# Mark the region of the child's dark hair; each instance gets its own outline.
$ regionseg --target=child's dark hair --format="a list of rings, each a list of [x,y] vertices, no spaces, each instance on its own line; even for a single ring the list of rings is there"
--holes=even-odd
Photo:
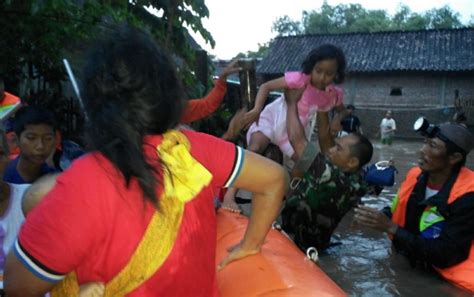
[[[316,63],[323,60],[334,59],[337,61],[338,66],[337,71],[337,75],[334,81],[336,83],[341,83],[344,81],[345,75],[346,61],[345,56],[342,50],[338,47],[334,45],[330,44],[324,44],[312,50],[306,57],[302,63],[302,72],[309,75],[312,71]]]
[[[122,174],[128,186],[131,178],[136,178],[144,194],[144,198],[149,200],[157,206],[156,187],[160,182],[157,174],[162,164],[158,159],[148,160],[143,153],[144,139],[146,135],[155,134],[162,134],[176,126],[180,118],[184,106],[181,85],[177,77],[174,64],[164,49],[160,48],[155,42],[151,36],[143,31],[125,26],[121,26],[112,32],[108,32],[107,37],[95,46],[88,59],[84,74],[83,84],[84,104],[89,118],[87,131],[93,148],[101,152],[105,157],[111,161]]]
[[[56,128],[56,123],[53,113],[41,106],[32,105],[30,106],[23,107],[15,113],[15,117],[13,123],[13,130],[18,137],[20,137],[22,132],[24,131],[27,125],[37,125],[44,124],[50,126],[55,132]]]

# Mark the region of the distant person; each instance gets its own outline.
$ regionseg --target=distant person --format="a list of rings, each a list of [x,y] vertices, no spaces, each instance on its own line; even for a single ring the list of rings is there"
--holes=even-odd
[[[0,109],[6,109],[1,112],[0,122],[2,122],[3,126],[8,142],[10,154],[9,158],[12,159],[16,158],[19,154],[20,150],[18,146],[18,139],[13,131],[12,126],[13,120],[12,115],[21,105],[21,99],[18,97],[10,93],[5,91],[4,79],[0,76]],[[7,106],[15,106],[12,110]]]
[[[25,191],[29,186],[29,184],[23,185],[15,185],[0,181],[0,244],[0,279],[3,279],[3,275],[6,256],[13,245],[17,235],[24,220],[24,213],[22,209],[22,198]],[[0,177],[3,177],[4,172],[9,161],[9,150],[6,137],[2,129],[0,131]],[[3,282],[0,282],[0,295],[4,297],[3,286]]]
[[[454,114],[453,118],[453,122],[461,125],[465,127],[467,127],[467,118],[464,112],[462,111],[458,111]]]
[[[20,155],[9,163],[4,174],[3,180],[10,183],[18,184],[31,183],[43,175],[57,171],[56,169],[48,166],[46,161],[55,148],[55,140],[56,124],[53,114],[44,108],[37,106],[27,106],[22,108],[16,113],[13,125],[13,129],[17,137],[20,150]]]
[[[6,91],[5,90],[4,78],[0,77],[0,107],[4,108],[7,106],[12,105],[10,106],[21,104],[21,99],[13,94]],[[3,117],[3,109],[0,113],[2,116],[0,119],[0,121],[7,119]]]
[[[234,60],[236,61],[231,62],[228,66],[224,68],[216,81],[214,86],[212,90],[205,97],[197,99],[185,100],[185,106],[183,115],[180,122],[184,124],[188,124],[206,117],[213,113],[220,105],[226,94],[227,90],[227,82],[226,80],[228,75],[239,72],[242,68],[236,66],[239,60]]]
[[[340,130],[340,120],[346,113],[343,101],[343,91],[335,85],[344,82],[346,61],[343,51],[337,46],[330,44],[324,44],[310,51],[302,63],[302,71],[286,72],[284,76],[264,83],[260,86],[256,96],[254,108],[246,114],[245,124],[251,125],[247,133],[248,150],[262,154],[270,143],[276,144],[284,155],[289,158],[293,157],[294,151],[289,141],[286,125],[287,108],[284,97],[282,96],[266,106],[264,105],[270,91],[305,88],[302,98],[298,103],[298,113],[306,134],[309,135],[310,121],[317,111],[328,111],[334,108],[339,114],[333,122],[336,129]],[[233,200],[237,189],[229,189],[224,200],[224,204],[228,199]]]
[[[371,160],[373,152],[373,146],[366,137],[356,132],[334,139],[329,128],[328,112],[318,111],[317,120],[319,146],[321,151],[317,149],[316,145],[306,139],[303,126],[298,116],[297,103],[301,95],[297,90],[289,90],[284,94],[288,106],[287,123],[289,139],[295,151],[293,158],[296,162],[290,191],[286,198],[282,213],[282,229],[291,236],[298,247],[304,251],[311,247],[321,250],[329,247],[332,234],[345,214],[360,202],[360,198],[373,189],[365,182],[360,169]]]
[[[355,221],[359,223],[390,234],[395,250],[407,257],[413,267],[418,266],[423,268],[432,267],[444,278],[454,284],[474,293],[474,172],[465,166],[467,156],[474,147],[474,135],[466,128],[457,124],[440,124],[421,131],[425,138],[424,143],[420,149],[419,165],[409,171],[397,194],[390,208],[385,208],[384,212],[368,207],[361,206],[356,209]]]
[[[380,127],[381,140],[382,144],[384,144],[391,145],[392,144],[396,129],[396,123],[394,119],[392,117],[392,111],[388,110],[385,115],[381,122]]]
[[[354,113],[355,109],[354,105],[350,104],[346,106],[347,114],[341,121],[342,129],[342,130],[340,134],[341,136],[356,132],[358,133],[362,133],[361,124],[360,120],[359,119]]]

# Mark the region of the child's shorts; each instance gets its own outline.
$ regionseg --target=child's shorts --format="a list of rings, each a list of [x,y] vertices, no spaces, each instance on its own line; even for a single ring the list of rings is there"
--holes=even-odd
[[[247,142],[249,145],[252,134],[256,132],[262,132],[271,142],[279,147],[283,154],[290,158],[294,155],[294,150],[289,141],[286,124],[287,110],[287,106],[283,96],[266,106],[261,113],[258,124],[254,123],[250,126],[246,136]],[[307,120],[300,119],[305,127],[305,133],[307,136],[310,129],[309,121]]]

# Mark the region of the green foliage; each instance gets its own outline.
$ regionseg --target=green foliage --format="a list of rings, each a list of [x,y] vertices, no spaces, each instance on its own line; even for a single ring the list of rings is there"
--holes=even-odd
[[[211,35],[203,26],[201,19],[208,16],[209,12],[203,0],[132,0],[128,1],[108,0],[32,0],[28,1],[16,0],[0,1],[0,26],[2,33],[0,40],[0,77],[4,78],[7,90],[19,95],[26,103],[40,104],[49,108],[55,113],[62,128],[70,126],[71,120],[66,119],[71,113],[80,114],[76,103],[63,96],[62,83],[67,77],[61,60],[67,56],[78,75],[81,62],[80,58],[87,45],[99,32],[109,30],[113,24],[125,22],[132,26],[148,29],[158,41],[173,53],[179,68],[179,73],[189,94],[193,95],[202,93],[203,86],[198,83],[192,71],[195,61],[195,51],[190,47],[191,38],[188,33],[188,29],[200,34],[212,47],[215,43]]]
[[[285,16],[279,18],[273,23],[272,28],[272,32],[278,32],[280,36],[282,36],[297,35],[302,33],[302,27],[300,22],[292,20],[289,16],[285,15]]]
[[[65,74],[62,64],[62,58],[72,51],[80,51],[84,48],[84,44],[100,30],[107,29],[113,23],[126,22],[136,27],[148,28],[153,35],[172,52],[183,60],[179,63],[182,71],[183,78],[189,81],[193,78],[189,65],[193,66],[194,60],[194,52],[189,45],[190,38],[188,34],[187,28],[199,33],[213,47],[215,42],[210,34],[202,25],[201,18],[209,16],[209,12],[203,0],[165,0],[103,1],[49,0],[35,0],[29,1],[11,0],[0,2],[0,27],[3,32],[0,45],[0,75],[4,76],[7,83],[13,91],[19,92],[18,85],[22,82],[35,81],[39,80],[44,87],[43,91],[65,79]],[[27,89],[25,94],[19,94],[25,97],[32,95]]]
[[[471,17],[467,25],[468,27],[473,28],[474,28],[474,15],[471,15]]]
[[[245,53],[240,53],[233,58],[232,60],[242,58],[256,58],[256,59],[265,57],[268,52],[270,42],[269,42],[261,44],[259,42],[258,47],[259,47],[257,51],[248,51]]]
[[[272,30],[280,36],[296,35],[301,33],[308,34],[325,34],[338,33],[361,32],[371,32],[397,30],[416,30],[429,29],[458,28],[462,26],[459,13],[453,11],[449,6],[445,6],[438,9],[433,9],[420,14],[412,12],[406,5],[400,5],[395,13],[392,17],[384,10],[369,10],[365,9],[359,4],[341,4],[332,6],[324,2],[319,10],[307,11],[303,12],[301,21],[297,21],[293,20],[286,15],[277,19],[273,24]]]

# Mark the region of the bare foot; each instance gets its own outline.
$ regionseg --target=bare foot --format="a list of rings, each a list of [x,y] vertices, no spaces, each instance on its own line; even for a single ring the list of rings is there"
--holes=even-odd
[[[235,201],[235,192],[237,192],[233,189],[229,189],[225,194],[221,208],[228,211],[236,213],[241,213],[241,211],[238,205]]]
[[[91,282],[80,286],[79,295],[79,297],[101,297],[104,295],[105,287],[103,283],[99,282]]]

